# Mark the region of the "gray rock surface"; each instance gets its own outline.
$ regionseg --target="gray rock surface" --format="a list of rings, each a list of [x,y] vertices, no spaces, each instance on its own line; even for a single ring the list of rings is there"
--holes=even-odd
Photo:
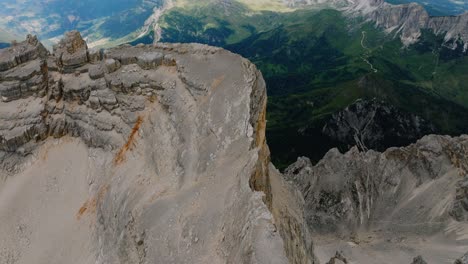
[[[432,233],[443,229],[451,220],[451,212],[456,204],[464,202],[465,194],[464,183],[466,179],[468,164],[467,156],[468,138],[464,136],[457,138],[441,136],[426,136],[415,144],[402,148],[392,148],[382,153],[374,151],[360,152],[355,148],[344,154],[339,153],[337,149],[332,150],[314,167],[307,158],[301,158],[294,164],[287,168],[285,175],[297,184],[304,196],[306,207],[306,216],[309,226],[316,232],[352,232],[363,228],[390,227],[396,232],[417,231],[421,233]],[[417,229],[407,230],[406,225],[419,223]]]
[[[292,182],[288,181],[270,164],[268,173],[266,175],[265,183],[271,188],[262,188],[268,190],[271,195],[271,199],[269,207],[276,221],[276,225],[282,237],[288,258],[290,264],[310,264],[319,263],[314,253],[315,251],[313,238],[309,228],[305,220],[304,211],[304,200],[301,194]]]
[[[27,62],[33,60],[43,57],[47,56],[48,52],[42,44],[38,40],[36,36],[28,35],[26,40],[20,43],[15,44],[11,47],[7,49],[0,49],[0,72],[3,72],[16,66]]]
[[[418,256],[414,258],[412,264],[427,264],[427,263],[423,258],[422,256]]]
[[[276,219],[270,212],[273,194],[250,189],[255,179],[268,179],[269,154],[265,139],[266,90],[262,76],[251,62],[227,51],[202,45],[164,44],[134,47],[124,46],[100,52],[89,52],[78,32],[71,32],[54,48],[54,55],[48,55],[34,37],[1,52],[0,93],[5,98],[0,104],[0,245],[0,263],[16,264],[25,263],[240,263],[288,263],[287,256],[299,263],[313,255],[311,237],[305,235],[296,241],[289,234],[305,232],[305,225],[290,227],[291,218],[302,222],[302,215],[294,216],[288,214]],[[302,256],[296,257],[295,252],[303,252]]]
[[[331,258],[329,262],[325,263],[328,264],[347,264],[348,262],[346,258],[339,252],[336,252],[335,256]]]
[[[456,264],[468,264],[468,251],[464,256],[459,259],[458,259],[453,263]]]
[[[406,147],[389,149],[384,152],[369,151],[361,152],[355,147],[344,155],[335,149],[329,151],[323,159],[314,166],[308,158],[301,157],[284,172],[285,181],[292,184],[301,193],[296,200],[302,200],[303,214],[310,233],[314,239],[315,256],[323,263],[329,261],[334,252],[343,251],[349,263],[409,263],[415,254],[421,254],[428,263],[452,263],[453,259],[468,248],[468,228],[466,204],[466,187],[468,163],[468,136],[454,137],[430,135],[423,138],[416,143]],[[415,263],[426,263],[418,258]]]
[[[468,221],[468,177],[464,177],[464,178],[460,180],[457,184],[456,191],[456,195],[453,207],[450,213],[457,221]]]
[[[65,38],[61,40],[58,44],[53,47],[53,52],[56,59],[56,63],[61,67],[63,72],[70,73],[81,66],[85,65],[88,61],[88,48],[86,42],[82,39],[81,34],[77,31],[70,31],[65,34]]]
[[[6,102],[35,95],[45,95],[45,80],[47,77],[47,71],[44,59],[48,56],[48,52],[40,42],[38,42],[37,38],[29,35],[25,41],[16,44],[9,48],[0,50],[0,98],[2,102]]]

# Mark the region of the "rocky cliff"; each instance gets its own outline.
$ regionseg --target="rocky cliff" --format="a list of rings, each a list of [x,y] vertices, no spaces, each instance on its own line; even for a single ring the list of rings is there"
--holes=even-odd
[[[343,250],[348,260],[360,263],[374,263],[376,257],[380,263],[409,263],[415,253],[422,255],[429,263],[453,263],[453,259],[466,251],[468,230],[467,218],[468,208],[468,193],[466,188],[468,176],[468,137],[426,136],[415,144],[401,148],[391,148],[382,153],[374,151],[360,152],[355,148],[344,154],[339,153],[336,149],[331,150],[315,167],[307,158],[301,158],[284,172],[288,182],[292,182],[300,191],[304,200],[304,213],[307,224],[317,242],[324,238],[317,248],[330,254],[319,260],[327,259],[336,250]],[[326,243],[332,239],[336,241]],[[319,256],[323,253],[317,252]]]
[[[468,251],[464,256],[458,259],[453,263],[455,264],[467,264],[468,262]]]
[[[265,139],[266,90],[262,76],[250,62],[227,51],[202,45],[160,44],[149,46],[123,46],[107,50],[90,50],[78,32],[69,32],[50,54],[34,36],[0,52],[0,222],[0,263],[277,263],[312,263],[312,244],[301,215],[284,214],[278,217],[274,210],[287,212],[289,205],[286,201],[277,206],[269,174],[269,154]]]
[[[287,177],[299,183],[306,200],[309,224],[316,230],[341,228],[345,231],[350,231],[383,223],[391,223],[396,228],[404,228],[405,223],[422,223],[430,218],[435,223],[442,223],[450,219],[456,204],[467,198],[463,187],[466,180],[468,165],[466,160],[468,141],[467,137],[455,138],[436,136],[427,136],[415,144],[402,148],[392,148],[382,153],[373,151],[363,152],[358,152],[356,147],[344,155],[333,149],[314,168],[307,159],[301,159],[286,170]],[[460,215],[464,214],[468,208],[463,205],[460,209]],[[394,208],[394,212],[389,212],[389,208]],[[433,230],[428,226],[426,231]],[[445,188],[436,188],[441,185]]]
[[[437,35],[444,35],[446,41],[453,40],[462,40],[465,52],[468,48],[468,12],[458,16],[436,17],[430,17],[425,8],[418,4],[414,3],[398,5],[389,4],[381,0],[359,0],[347,7],[347,13],[360,15],[376,23],[376,25],[383,28],[388,32],[399,36],[405,45],[416,43],[421,35],[421,30],[426,29],[432,30]]]

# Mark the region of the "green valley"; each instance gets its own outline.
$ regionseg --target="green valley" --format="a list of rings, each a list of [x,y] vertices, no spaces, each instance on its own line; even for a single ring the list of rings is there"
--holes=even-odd
[[[359,98],[378,98],[395,106],[405,112],[412,113],[432,122],[439,134],[459,134],[468,130],[468,58],[461,45],[455,49],[448,47],[443,35],[436,36],[431,31],[424,31],[419,42],[408,47],[403,46],[396,33],[385,33],[370,22],[343,16],[341,12],[329,9],[320,10],[306,9],[287,12],[278,12],[253,10],[241,3],[233,1],[226,5],[215,3],[201,5],[176,7],[162,16],[162,42],[196,42],[219,46],[240,54],[252,60],[262,72],[267,82],[269,96],[267,133],[273,160],[278,167],[283,168],[302,154],[318,161],[330,147],[338,147],[344,151],[349,145],[333,141],[322,133],[323,126],[332,115],[342,110]]]
[[[392,24],[393,14],[404,14],[405,8],[385,9],[391,5],[378,0],[359,0],[365,3],[379,5],[383,13],[377,15],[387,27],[378,27],[370,12],[367,16],[359,14],[366,8],[353,11],[340,9],[345,0],[316,1],[312,4],[304,5],[308,1],[294,0],[287,1],[279,0],[147,0],[117,1],[109,8],[108,0],[94,5],[87,1],[69,4],[62,1],[18,1],[7,0],[1,13],[0,26],[8,30],[0,30],[0,48],[8,46],[11,40],[20,38],[15,34],[37,33],[46,45],[51,47],[66,30],[79,29],[92,48],[110,47],[126,43],[133,45],[141,43],[151,44],[156,41],[169,42],[195,42],[222,47],[250,59],[261,71],[266,81],[269,96],[267,134],[273,161],[278,168],[283,168],[300,156],[306,156],[317,162],[332,146],[344,151],[356,143],[334,139],[324,132],[324,128],[331,119],[359,99],[380,101],[395,107],[404,114],[413,115],[430,122],[433,130],[422,132],[456,135],[468,132],[468,66],[467,45],[462,42],[463,36],[454,37],[455,32],[465,33],[463,25],[464,18],[426,21],[426,28],[431,23],[440,29],[437,36],[430,28],[423,29],[420,35],[413,32],[414,27],[419,30],[419,25],[410,19],[399,24]],[[378,150],[408,144],[419,138],[420,133],[404,140],[386,140],[383,146],[365,146]],[[457,4],[442,5],[438,2],[430,2],[426,6],[432,14],[441,8],[451,14],[457,12]],[[417,41],[405,46],[399,36],[405,35],[406,40],[417,37]],[[422,11],[423,7],[409,10],[409,14]],[[391,0],[390,3],[399,3],[407,0]],[[445,38],[445,34],[453,36],[449,42]]]

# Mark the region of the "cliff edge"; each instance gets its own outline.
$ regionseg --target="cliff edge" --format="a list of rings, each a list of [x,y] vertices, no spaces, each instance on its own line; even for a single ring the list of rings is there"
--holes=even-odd
[[[0,253],[0,263],[227,263],[287,263],[288,251],[279,233],[288,234],[289,230],[278,226],[268,208],[268,194],[257,191],[255,180],[268,178],[269,154],[265,139],[266,90],[262,76],[252,63],[225,50],[196,44],[169,44],[122,46],[107,50],[90,50],[77,31],[67,33],[51,55],[34,36],[28,36],[27,40],[0,51]]]

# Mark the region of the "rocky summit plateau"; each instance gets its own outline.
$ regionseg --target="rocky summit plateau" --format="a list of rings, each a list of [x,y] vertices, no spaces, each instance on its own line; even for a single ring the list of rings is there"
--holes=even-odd
[[[282,174],[271,163],[266,137],[266,85],[261,73],[250,61],[226,50],[199,44],[180,44],[124,45],[105,50],[89,49],[79,32],[71,31],[49,52],[34,35],[0,52],[0,264],[109,263],[234,263],[297,264],[346,263],[467,263],[468,239],[468,137],[427,136],[410,146],[390,149],[383,152],[354,148],[344,154],[333,148],[317,165],[302,157]],[[328,129],[341,122],[348,122],[349,128],[368,121],[352,118],[362,107],[355,106],[336,116]],[[383,116],[396,111],[377,102],[359,102]],[[402,119],[422,127],[425,123],[411,115],[399,114]],[[359,135],[363,141],[368,130],[364,124]]]

